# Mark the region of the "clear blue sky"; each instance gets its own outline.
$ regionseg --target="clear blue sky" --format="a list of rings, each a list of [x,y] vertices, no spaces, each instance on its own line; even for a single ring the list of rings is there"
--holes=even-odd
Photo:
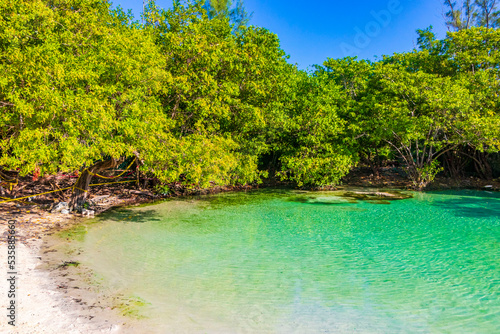
[[[445,38],[446,32],[443,16],[442,0],[385,0],[331,1],[261,0],[244,0],[245,6],[248,12],[253,12],[252,25],[264,27],[277,34],[286,53],[290,55],[290,62],[298,64],[299,68],[305,69],[314,64],[321,64],[328,58],[338,58],[357,55],[359,58],[375,60],[377,56],[399,52],[410,51],[416,46],[417,30],[433,25],[437,38]],[[132,9],[138,19],[142,10],[142,0],[111,0],[114,5],[120,5],[125,9]],[[164,8],[170,8],[173,0],[157,0],[157,5]]]

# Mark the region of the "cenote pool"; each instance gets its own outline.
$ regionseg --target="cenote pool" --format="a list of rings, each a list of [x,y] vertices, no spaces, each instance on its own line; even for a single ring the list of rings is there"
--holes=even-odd
[[[102,216],[99,222],[88,226],[86,235],[76,244],[82,249],[79,261],[89,266],[107,289],[142,300],[136,311],[148,333],[465,333],[498,333],[500,326],[500,194],[469,191],[422,193],[410,193],[411,199],[391,200],[369,196],[359,199],[357,195],[340,192],[313,193],[281,190],[246,192],[194,199],[174,200],[146,207],[121,209]]]

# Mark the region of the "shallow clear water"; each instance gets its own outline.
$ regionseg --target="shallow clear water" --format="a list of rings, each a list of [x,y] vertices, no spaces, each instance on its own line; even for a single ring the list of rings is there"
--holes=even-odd
[[[138,309],[149,332],[174,333],[436,333],[494,333],[500,330],[500,195],[483,192],[414,193],[411,199],[383,202],[349,200],[334,192],[306,193],[283,191],[262,191],[249,193],[228,194],[195,200],[178,200],[136,209],[121,209],[105,216],[102,223],[91,226],[82,243],[82,262],[91,267],[110,291],[140,298],[149,304]]]

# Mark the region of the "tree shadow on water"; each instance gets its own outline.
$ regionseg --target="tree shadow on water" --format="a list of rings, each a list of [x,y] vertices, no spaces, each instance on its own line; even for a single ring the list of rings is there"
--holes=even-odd
[[[452,211],[454,211],[454,215],[458,217],[481,218],[500,217],[500,198],[489,198],[468,196],[468,197],[452,199],[444,201],[435,201],[432,205]]]
[[[135,223],[157,222],[161,221],[160,216],[156,211],[152,210],[143,210],[121,209],[117,209],[119,210],[114,210],[106,213],[101,216],[105,220],[118,222]]]

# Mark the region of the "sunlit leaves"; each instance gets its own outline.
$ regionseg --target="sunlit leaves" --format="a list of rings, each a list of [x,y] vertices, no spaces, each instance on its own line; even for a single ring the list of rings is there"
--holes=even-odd
[[[156,49],[149,36],[120,22],[110,14],[108,2],[95,0],[59,0],[55,1],[18,1],[14,6],[10,1],[1,4],[2,17],[11,18],[0,22],[1,69],[5,76],[0,83],[0,106],[2,113],[1,153],[0,164],[21,169],[22,175],[41,167],[45,173],[73,170],[107,156],[118,158],[142,150],[150,144],[150,138],[168,128],[168,119],[164,116],[154,95],[162,86],[158,83],[165,75],[158,60]]]

